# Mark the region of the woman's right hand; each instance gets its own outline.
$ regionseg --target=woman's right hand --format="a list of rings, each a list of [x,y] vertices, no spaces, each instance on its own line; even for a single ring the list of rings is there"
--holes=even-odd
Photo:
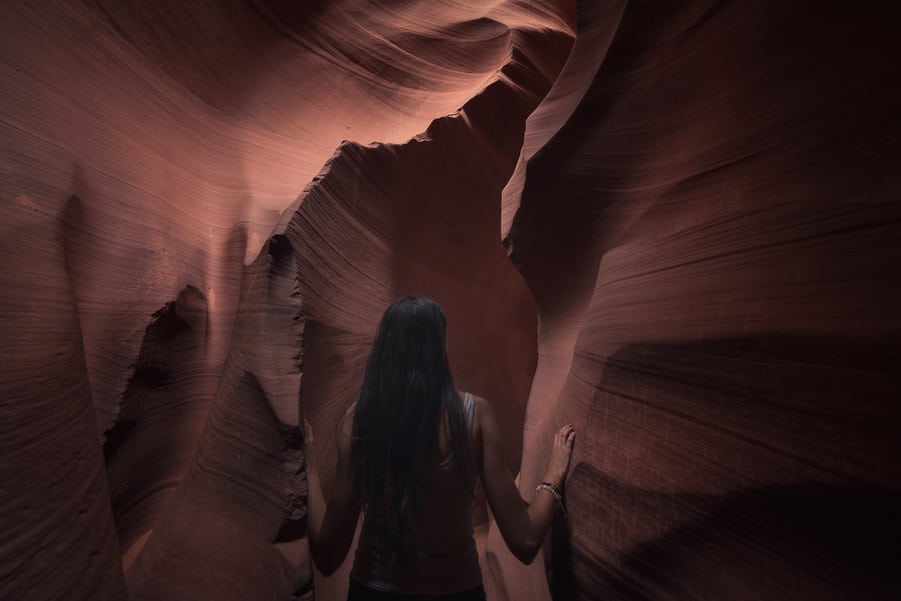
[[[567,424],[560,429],[555,435],[553,445],[546,472],[545,480],[561,487],[562,487],[570,467],[571,460],[575,439],[575,427],[571,424]]]

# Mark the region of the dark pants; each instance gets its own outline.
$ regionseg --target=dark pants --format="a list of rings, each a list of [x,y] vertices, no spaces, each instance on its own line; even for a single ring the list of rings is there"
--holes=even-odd
[[[347,600],[352,601],[486,601],[485,591],[483,586],[459,593],[443,595],[424,596],[420,595],[408,595],[371,589],[360,584],[350,579],[350,583]]]

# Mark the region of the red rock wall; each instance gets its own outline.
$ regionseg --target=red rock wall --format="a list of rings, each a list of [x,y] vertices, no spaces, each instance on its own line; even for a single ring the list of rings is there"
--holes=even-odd
[[[899,552],[900,284],[894,267],[901,255],[899,59],[892,6],[802,2],[597,2],[387,3],[254,1],[230,5],[204,0],[163,2],[49,1],[0,4],[0,162],[2,322],[0,405],[0,599],[284,599],[343,599],[349,563],[329,580],[311,573],[306,547],[301,414],[313,422],[328,486],[335,447],[328,432],[356,394],[373,329],[384,307],[399,294],[429,294],[448,311],[450,355],[459,386],[486,396],[503,416],[505,447],[527,498],[542,472],[551,431],[571,421],[579,431],[566,520],[558,519],[541,560],[519,565],[487,521],[478,535],[490,599],[893,598]]]
[[[899,48],[888,29],[894,11],[885,6],[852,11],[836,3],[681,3],[629,2],[587,94],[560,131],[530,159],[508,236],[511,255],[535,296],[539,317],[539,361],[527,412],[525,449],[541,449],[556,424],[571,421],[580,427],[575,469],[568,485],[570,518],[561,523],[551,546],[551,589],[559,599],[734,598],[888,598],[898,589],[888,565],[898,560],[899,418],[899,282],[894,268],[900,252],[897,158],[901,147],[898,106]],[[508,575],[509,599],[519,598],[544,577],[523,570],[522,580]],[[523,459],[523,490],[540,476],[543,458],[540,451]]]

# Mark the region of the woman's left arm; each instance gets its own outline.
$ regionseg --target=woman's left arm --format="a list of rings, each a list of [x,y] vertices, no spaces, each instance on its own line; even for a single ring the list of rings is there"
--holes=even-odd
[[[354,475],[351,457],[353,413],[352,407],[341,421],[336,442],[338,456],[333,490],[327,504],[323,494],[313,446],[313,434],[309,423],[305,421],[305,435],[308,488],[308,530],[311,554],[318,569],[327,578],[343,563],[352,541],[360,511],[360,502],[354,486]]]

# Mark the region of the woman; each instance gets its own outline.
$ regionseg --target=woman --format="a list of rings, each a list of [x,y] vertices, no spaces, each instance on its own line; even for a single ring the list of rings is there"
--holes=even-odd
[[[390,306],[381,320],[366,369],[359,398],[338,425],[335,485],[326,506],[312,450],[312,431],[306,423],[309,493],[308,527],[312,555],[318,568],[327,577],[339,567],[348,552],[360,512],[365,515],[350,579],[349,601],[372,599],[454,599],[460,601],[485,599],[472,527],[472,497],[475,480],[479,477],[504,542],[519,560],[529,564],[542,544],[550,524],[570,462],[575,436],[574,428],[567,424],[556,434],[544,481],[538,484],[532,504],[525,506],[502,455],[498,422],[490,404],[467,393],[462,397],[455,389],[446,358],[444,313],[434,301],[421,297],[403,297]]]

